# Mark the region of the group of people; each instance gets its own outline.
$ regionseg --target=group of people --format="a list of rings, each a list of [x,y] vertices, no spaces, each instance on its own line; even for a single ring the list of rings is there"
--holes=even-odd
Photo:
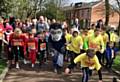
[[[31,21],[26,20],[26,22],[20,22],[20,20],[16,20],[16,22],[14,17],[12,17],[8,20],[6,20],[2,18],[0,18],[0,54],[2,51],[2,45],[4,42],[4,49],[8,59],[8,63],[10,66],[14,65],[18,69],[20,68],[19,64],[19,60],[23,60],[24,64],[27,64],[28,59],[31,63],[31,68],[35,67],[36,60],[37,61],[39,61],[39,66],[43,65],[47,61],[48,57],[52,57],[54,71],[58,73],[63,66],[64,62],[68,62],[70,63],[66,69],[65,68],[65,73],[67,74],[71,73],[71,70],[75,67],[78,62],[80,62],[83,74],[82,81],[83,82],[88,82],[88,79],[89,75],[92,75],[92,70],[96,69],[98,72],[99,78],[99,82],[102,82],[102,75],[101,70],[102,66],[104,66],[108,68],[111,68],[114,60],[116,56],[116,51],[117,53],[118,49],[115,44],[119,42],[119,38],[114,29],[113,28],[108,31],[103,27],[101,27],[98,25],[90,25],[92,26],[88,28],[78,29],[77,27],[69,28],[66,22],[61,23],[57,23],[54,18],[52,21],[51,21],[46,18],[40,15],[39,20],[34,19]]]

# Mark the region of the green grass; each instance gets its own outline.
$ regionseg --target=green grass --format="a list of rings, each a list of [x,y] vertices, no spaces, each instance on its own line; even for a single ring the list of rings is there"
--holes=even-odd
[[[116,57],[114,61],[113,66],[114,67],[111,67],[119,71],[120,71],[120,55],[119,55],[117,56]]]
[[[0,74],[1,74],[3,70],[4,70],[7,65],[5,61],[6,60],[1,60],[0,58]]]

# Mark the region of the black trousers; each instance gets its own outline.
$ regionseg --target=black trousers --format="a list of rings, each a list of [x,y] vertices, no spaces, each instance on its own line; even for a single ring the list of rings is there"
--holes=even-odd
[[[15,59],[15,62],[18,62],[19,58],[23,58],[24,60],[24,48],[20,46],[12,46],[11,51],[8,57],[9,57],[9,60],[11,60]]]
[[[102,62],[102,58],[103,54],[100,53],[102,52],[97,51],[96,54],[98,58],[100,64],[103,65]]]
[[[2,40],[0,40],[0,59],[2,55]]]

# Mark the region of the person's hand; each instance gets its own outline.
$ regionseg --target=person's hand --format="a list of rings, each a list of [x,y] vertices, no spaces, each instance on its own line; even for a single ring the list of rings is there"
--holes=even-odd
[[[65,74],[69,74],[70,73],[70,69],[68,68],[65,69]]]
[[[97,81],[100,82],[104,82],[101,80]]]

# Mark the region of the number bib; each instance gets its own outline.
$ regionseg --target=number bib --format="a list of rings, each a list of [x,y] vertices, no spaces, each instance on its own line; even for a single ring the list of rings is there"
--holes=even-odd
[[[97,49],[98,47],[98,45],[96,44],[91,42],[89,45],[89,48],[92,49]]]
[[[17,41],[12,44],[15,46],[21,46],[23,44],[21,42],[17,42]]]
[[[30,43],[29,41],[28,45],[28,49],[35,49],[35,43]]]
[[[2,40],[3,36],[3,33],[1,31],[0,33],[0,37]]]
[[[46,50],[46,43],[41,43],[40,46],[40,50]]]

